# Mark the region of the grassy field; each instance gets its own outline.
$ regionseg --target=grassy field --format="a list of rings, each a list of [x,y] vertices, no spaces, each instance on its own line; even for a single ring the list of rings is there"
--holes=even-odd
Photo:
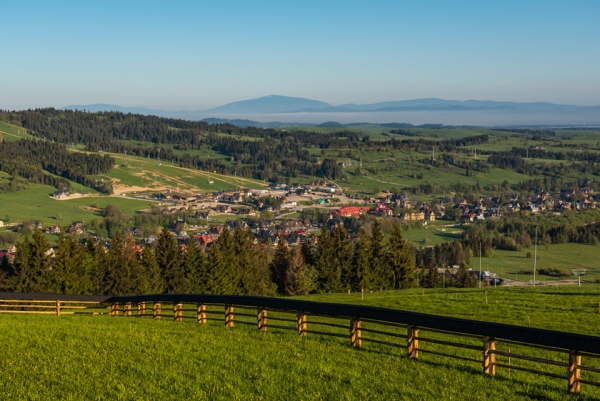
[[[600,246],[584,244],[568,243],[569,244],[542,245],[537,247],[537,269],[552,268],[561,268],[571,272],[572,268],[578,269],[587,268],[588,275],[583,277],[584,280],[591,281],[600,273],[600,267],[598,263],[600,255]],[[532,275],[517,274],[522,270],[533,272],[534,258],[527,258],[527,251],[534,255],[534,248],[525,248],[520,252],[515,251],[495,250],[492,257],[481,259],[482,268],[511,279],[522,281],[532,281]],[[479,271],[479,258],[476,254],[471,260],[469,267]],[[557,280],[557,278],[545,276],[538,276],[535,281],[548,281]],[[577,279],[573,276],[566,279]]]
[[[350,349],[349,340],[311,334],[303,339],[293,332],[271,329],[266,333],[258,332],[255,327],[237,324],[234,329],[225,329],[220,321],[201,326],[189,320],[179,324],[167,318],[161,321],[105,316],[44,316],[0,315],[0,350],[3,356],[0,396],[5,400],[86,399],[110,400],[165,399],[273,399],[331,400],[376,399],[519,400],[534,399],[563,400],[567,398],[566,381],[514,371],[509,378],[505,369],[499,369],[495,377],[484,376],[477,364],[423,353],[417,361],[408,359],[403,350],[367,342],[361,350]],[[320,301],[358,303],[524,325],[529,315],[532,326],[574,331],[597,335],[600,319],[597,309],[600,292],[590,287],[582,289],[508,289],[488,290],[489,304],[483,302],[483,290],[415,290],[366,294],[364,302],[357,294],[345,295],[335,294],[304,297]],[[600,390],[584,384],[579,399],[590,400],[600,398]]]
[[[95,205],[100,209],[109,204],[117,205],[125,213],[131,215],[137,211],[149,207],[149,202],[122,198],[115,196],[95,196],[79,198],[68,200],[55,200],[49,197],[56,190],[51,187],[40,185],[31,185],[27,190],[10,193],[0,193],[0,217],[9,215],[11,222],[19,222],[25,220],[37,219],[43,222],[44,226],[52,224],[64,225],[74,221],[89,221],[93,218],[98,216],[98,211],[89,205]],[[62,220],[56,220],[57,213],[61,215]]]

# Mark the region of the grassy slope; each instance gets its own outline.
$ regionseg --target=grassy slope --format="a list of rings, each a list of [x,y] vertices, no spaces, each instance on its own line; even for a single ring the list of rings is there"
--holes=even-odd
[[[28,190],[0,194],[0,213],[2,217],[9,215],[12,222],[34,219],[39,219],[45,224],[66,224],[76,220],[83,220],[88,221],[96,216],[96,212],[83,208],[95,203],[100,209],[110,203],[116,205],[125,213],[130,215],[141,209],[148,208],[149,202],[118,198],[118,197],[97,196],[58,201],[49,197],[55,189],[49,186],[31,185]],[[54,218],[59,212],[64,220],[58,221]]]
[[[569,244],[550,245],[546,247],[542,245],[537,247],[537,269],[552,268],[560,268],[565,269],[570,273],[572,268],[580,269],[584,268],[588,269],[588,276],[583,279],[591,281],[596,275],[600,274],[600,269],[597,262],[600,252],[600,247],[592,245],[571,243]],[[499,274],[503,273],[506,277],[523,281],[528,281],[532,279],[531,275],[526,276],[516,274],[519,270],[533,271],[534,259],[526,257],[528,251],[534,254],[534,247],[529,248],[525,248],[520,252],[513,251],[495,250],[492,258],[482,258],[481,263],[483,269]],[[478,270],[479,268],[479,256],[473,256],[469,267]],[[541,276],[535,280],[545,281],[556,280],[556,278]],[[569,279],[577,279],[574,276]]]
[[[505,369],[499,369],[496,378],[485,377],[477,364],[422,354],[417,362],[406,358],[403,351],[367,342],[362,350],[351,350],[346,339],[326,338],[311,334],[305,340],[293,333],[274,330],[260,334],[254,327],[238,325],[229,331],[218,322],[201,327],[189,320],[183,323],[97,316],[31,316],[1,315],[0,320],[0,351],[4,354],[0,395],[4,399],[336,399],[548,399],[563,400],[567,395],[565,381],[513,371],[510,380]],[[476,290],[431,290],[422,295],[421,290],[367,294],[363,302],[358,295],[315,295],[313,300],[359,303],[526,325],[526,316],[530,316],[533,326],[577,331],[598,335],[600,316],[597,312],[597,303],[600,293],[590,288],[580,290],[562,289],[518,289],[488,290],[490,304],[483,303],[483,292]],[[581,399],[595,399],[600,396],[600,390],[584,384]],[[434,347],[427,342],[424,347]]]

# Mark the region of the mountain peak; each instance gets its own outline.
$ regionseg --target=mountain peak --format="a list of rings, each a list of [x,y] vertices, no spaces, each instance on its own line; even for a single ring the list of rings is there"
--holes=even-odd
[[[320,101],[297,97],[291,97],[273,94],[257,98],[229,103],[206,111],[212,113],[264,113],[287,113],[298,112],[306,110],[318,110],[332,107],[330,104]]]

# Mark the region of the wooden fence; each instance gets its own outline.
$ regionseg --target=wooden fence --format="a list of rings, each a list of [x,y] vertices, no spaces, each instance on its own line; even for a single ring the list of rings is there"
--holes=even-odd
[[[299,336],[318,335],[345,338],[352,347],[362,347],[372,343],[404,349],[408,358],[415,359],[427,354],[456,359],[479,365],[485,375],[495,375],[498,369],[505,369],[509,376],[512,371],[521,371],[564,380],[570,393],[580,393],[582,383],[600,387],[600,337],[431,315],[383,308],[302,301],[292,299],[220,295],[161,294],[125,297],[108,297],[87,301],[97,304],[83,308],[97,308],[99,303],[109,303],[111,316],[142,317],[157,319],[170,318],[177,322],[190,319],[202,325],[213,321],[222,322],[228,328],[233,328],[236,324],[251,325],[263,332],[273,329],[295,331]],[[54,302],[46,313],[62,314],[67,302],[86,302],[81,299],[58,300],[65,295],[54,295],[55,299],[28,300],[30,305],[43,305],[41,301]],[[0,293],[2,312],[11,312],[28,305],[22,298],[17,302]]]

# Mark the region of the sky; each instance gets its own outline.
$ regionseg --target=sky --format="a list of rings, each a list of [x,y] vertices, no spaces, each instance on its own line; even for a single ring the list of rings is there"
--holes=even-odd
[[[600,1],[507,0],[497,1],[350,1],[150,1],[54,1],[0,0],[0,109],[18,109],[101,103],[169,110],[200,110],[231,102],[273,94],[304,97],[334,104],[363,103],[433,97],[462,100],[535,101],[583,105],[600,105]]]

